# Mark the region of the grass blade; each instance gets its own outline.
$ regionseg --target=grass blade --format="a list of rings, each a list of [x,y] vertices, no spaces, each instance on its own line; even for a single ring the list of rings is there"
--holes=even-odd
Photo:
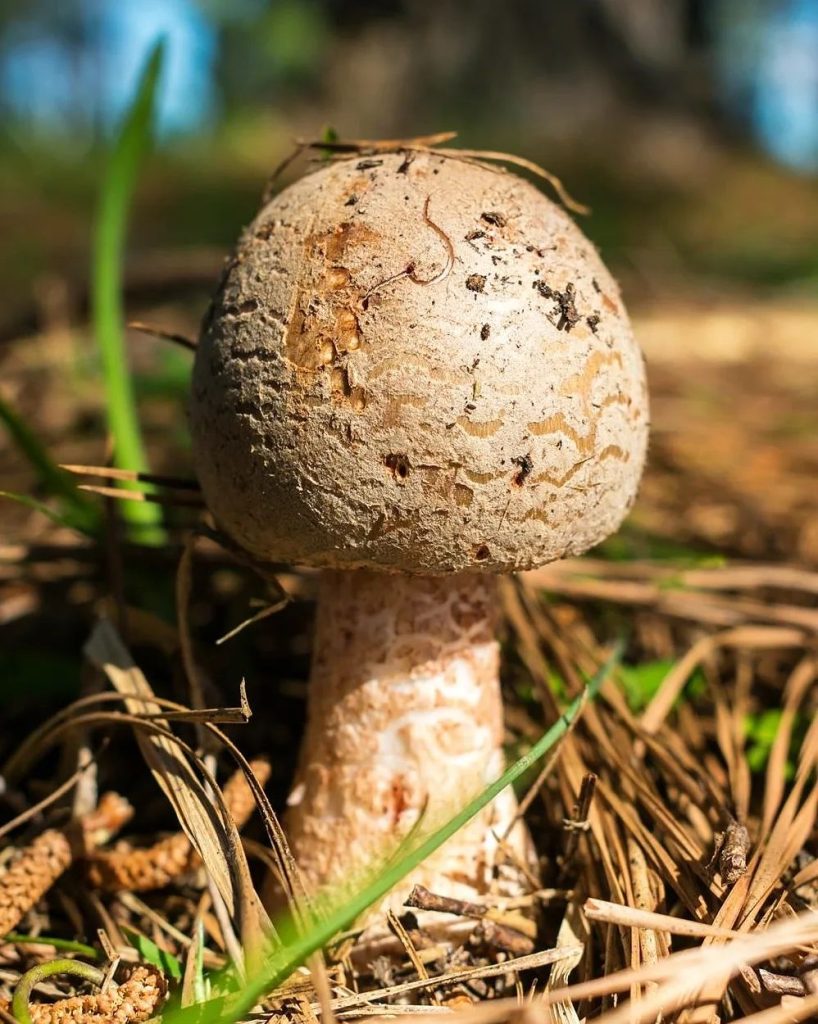
[[[164,43],[160,40],[150,52],[131,105],[124,118],[110,154],[99,200],[94,235],[92,274],[92,316],[95,335],[102,359],[109,427],[114,442],[114,462],[120,468],[142,471],[147,467],[136,410],[134,391],[126,359],[124,339],[124,315],[122,303],[122,265],[127,218],[140,164],[151,140],[156,91],[163,61]],[[161,522],[161,509],[149,503],[130,503],[122,507],[122,515],[127,522],[141,525],[140,539],[147,543],[161,543],[164,538]]]
[[[62,512],[28,495],[0,490],[0,498],[12,501],[39,513],[43,515],[59,526],[71,529],[80,529],[75,519],[68,513]],[[87,532],[92,535],[89,531],[81,530],[81,532]]]
[[[82,496],[70,475],[62,470],[52,459],[44,445],[14,408],[0,396],[0,420],[5,426],[13,440],[36,474],[41,485],[49,494],[62,500],[63,507],[57,514],[32,498],[27,503],[21,495],[3,494],[41,511],[45,509],[47,514],[53,518],[55,514],[67,525],[85,532],[92,532],[100,521],[96,508]]]

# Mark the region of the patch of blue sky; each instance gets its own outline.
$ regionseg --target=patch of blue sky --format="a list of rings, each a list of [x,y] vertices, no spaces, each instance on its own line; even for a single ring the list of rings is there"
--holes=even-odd
[[[731,114],[747,126],[764,149],[778,161],[799,171],[812,172],[818,170],[818,0],[714,0],[711,10],[716,38],[716,67],[722,102]]]
[[[68,0],[57,23],[50,29],[39,20],[23,18],[8,34],[0,58],[0,91],[5,112],[33,127],[53,132],[111,128],[119,121],[130,100],[148,51],[159,36],[166,39],[166,59],[157,100],[157,123],[160,137],[198,130],[210,123],[217,111],[215,72],[217,35],[201,9],[191,0]]]
[[[814,0],[796,0],[774,11],[769,20],[761,47],[754,101],[754,120],[759,139],[768,151],[780,161],[802,171],[818,171],[818,2]]]
[[[128,3],[115,0],[105,5],[102,39],[106,86],[102,110],[103,121],[108,125],[118,122],[132,95],[147,52],[159,36],[166,38],[166,56],[157,104],[157,123],[160,136],[199,129],[210,121],[215,112],[216,103],[214,73],[216,39],[214,31],[200,9],[188,0],[143,0]]]

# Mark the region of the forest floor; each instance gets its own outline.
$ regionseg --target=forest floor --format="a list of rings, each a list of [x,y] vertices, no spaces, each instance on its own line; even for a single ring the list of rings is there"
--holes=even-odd
[[[528,749],[606,659],[616,635],[627,635],[625,658],[560,746],[547,774],[529,772],[518,785],[542,868],[528,896],[512,904],[487,896],[484,907],[446,905],[462,922],[454,947],[443,944],[407,909],[375,950],[350,928],[261,999],[246,1019],[348,1020],[383,1015],[456,1014],[459,1024],[482,1024],[534,1013],[537,1020],[801,1020],[818,1018],[818,653],[818,348],[818,308],[796,300],[734,297],[637,307],[634,321],[648,357],[653,425],[648,467],[638,502],[624,530],[589,556],[522,575],[503,587],[507,745],[512,757]],[[22,973],[67,955],[130,978],[96,996],[70,976],[46,977],[33,998],[33,1020],[142,1020],[159,1012],[167,985],[183,1006],[202,1005],[202,1020],[220,1020],[218,969],[252,946],[255,898],[267,867],[287,861],[271,810],[282,810],[302,728],[310,645],[313,576],[282,569],[275,588],[207,540],[184,547],[199,510],[171,507],[168,545],[141,549],[125,541],[109,500],[101,544],[90,543],[30,507],[0,503],[0,646],[3,709],[0,727],[0,925],[0,995],[11,995]],[[104,465],[104,416],[90,343],[64,318],[59,296],[44,299],[44,331],[3,345],[0,362],[4,391],[60,463]],[[131,344],[152,468],[178,478],[191,477],[184,404],[190,353],[133,333]],[[225,788],[225,799],[243,835],[248,872],[237,886],[219,879],[231,835],[209,822],[198,837],[207,872],[178,828],[179,818],[200,822],[201,762],[171,741],[171,762],[186,781],[179,796],[157,756],[155,723],[161,721],[197,748]],[[252,763],[270,801],[257,801],[227,745],[184,711],[169,723],[143,702],[151,696],[215,711],[209,716]],[[2,435],[0,469],[4,491],[37,494],[36,475]],[[186,334],[196,334],[188,309],[152,301],[137,317]],[[282,589],[291,601],[221,646],[214,641],[280,598]],[[247,722],[238,691],[243,678],[253,715]],[[123,707],[123,693],[143,697]]]

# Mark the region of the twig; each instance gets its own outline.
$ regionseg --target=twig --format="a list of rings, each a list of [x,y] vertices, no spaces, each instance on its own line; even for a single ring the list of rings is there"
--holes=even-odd
[[[346,140],[335,140],[331,141],[298,139],[295,144],[303,148],[313,148],[322,149],[333,152],[357,154],[366,152],[377,153],[399,152],[405,150],[423,149],[447,143],[455,139],[458,133],[454,131],[445,131],[425,136],[397,139],[375,140],[360,139]]]
[[[595,898],[588,898],[583,907],[583,912],[588,920],[625,927],[656,930],[687,937],[706,938],[740,938],[742,933],[702,922],[687,920],[669,915],[650,911],[642,910]]]
[[[286,595],[272,604],[266,605],[256,613],[241,622],[214,641],[215,646],[219,646],[234,638],[246,628],[257,623],[281,610],[289,604],[292,599],[290,595]]]
[[[517,957],[528,955],[533,952],[535,945],[534,939],[513,927],[496,920],[486,917],[481,920],[475,929],[474,936],[489,946]]]
[[[164,340],[169,341],[188,350],[194,351],[198,348],[196,341],[183,335],[173,332],[138,321],[130,321],[125,325],[131,329]]]
[[[178,506],[201,508],[205,507],[203,499],[190,493],[168,494],[156,494],[100,485],[80,484],[77,489],[84,492],[97,494],[103,497],[129,501]]]
[[[410,894],[404,901],[405,906],[415,909],[438,912],[473,918],[483,918],[486,914],[489,907],[468,901],[433,893],[422,885],[415,884]]]
[[[200,491],[200,486],[196,480],[168,476],[159,474],[102,466],[70,464],[61,464],[59,468],[74,475],[81,475],[116,480],[147,483],[154,485],[183,490]]]
[[[768,992],[781,995],[803,996],[807,994],[804,983],[800,978],[772,972],[763,968],[759,968],[757,973],[763,989]]]

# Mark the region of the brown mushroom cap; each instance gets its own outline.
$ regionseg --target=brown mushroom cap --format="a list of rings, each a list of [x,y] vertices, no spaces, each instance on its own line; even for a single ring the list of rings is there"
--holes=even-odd
[[[197,471],[210,509],[232,538],[259,558],[311,565],[425,573],[522,570],[584,551],[616,530],[633,501],[643,466],[647,436],[647,401],[643,362],[615,284],[592,246],[561,208],[516,175],[451,157],[417,153],[333,162],[293,184],[263,207],[240,241],[205,323],[195,363],[191,414]]]

